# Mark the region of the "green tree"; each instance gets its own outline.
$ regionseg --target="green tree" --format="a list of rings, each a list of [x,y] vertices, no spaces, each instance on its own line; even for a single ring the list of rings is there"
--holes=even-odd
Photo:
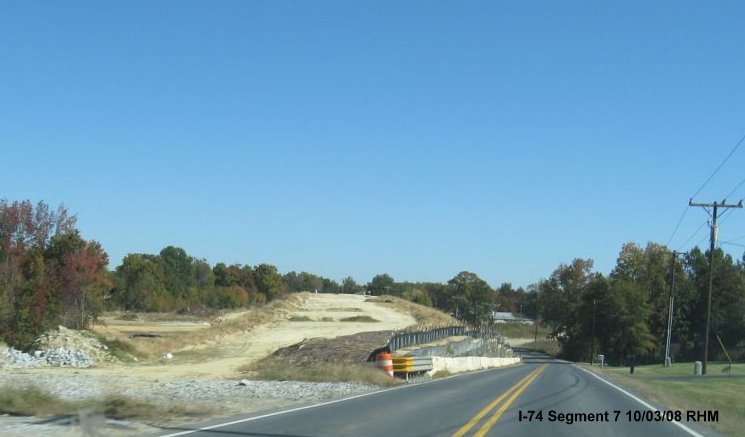
[[[649,313],[648,326],[651,334],[655,339],[655,354],[660,360],[664,354],[664,348],[667,328],[672,260],[672,255],[666,247],[653,243],[648,243],[644,251],[634,243],[627,243],[622,249],[619,255],[616,267],[611,274],[612,279],[630,281],[638,285],[643,292],[645,300],[649,303]]]
[[[568,265],[562,264],[554,271],[548,280],[543,281],[538,285],[539,293],[539,305],[541,313],[541,318],[553,326],[553,334],[556,336],[576,329],[574,325],[582,301],[583,295],[592,276],[593,261],[589,259],[581,259],[577,258]]]
[[[357,284],[355,280],[351,276],[347,276],[342,280],[341,289],[340,293],[350,294],[354,294],[359,292],[363,290],[363,287]]]
[[[264,294],[267,298],[270,301],[282,296],[286,293],[285,286],[282,277],[275,266],[268,264],[260,264],[254,268],[254,276],[256,283],[259,292]]]
[[[602,322],[597,329],[600,337],[604,353],[609,357],[609,361],[624,363],[632,356],[643,356],[651,352],[655,345],[648,327],[648,322],[650,307],[644,291],[638,283],[624,279],[613,279],[604,293],[600,295],[597,304],[597,313]]]
[[[393,290],[395,286],[395,281],[390,275],[383,273],[384,274],[379,274],[373,277],[371,281],[367,284],[367,288],[371,293],[373,295],[377,295],[392,294],[390,290]]]
[[[126,310],[145,311],[153,311],[171,309],[173,300],[166,289],[162,271],[156,257],[140,254],[129,254],[124,258],[122,263],[117,269],[117,284],[113,294],[118,303]]]
[[[173,298],[183,300],[186,296],[187,289],[193,285],[192,267],[193,259],[188,255],[184,249],[172,246],[168,246],[162,250],[159,255],[158,261],[163,273],[163,285]]]
[[[490,321],[492,308],[494,302],[495,296],[491,287],[474,273],[462,271],[448,282],[448,293],[455,311],[456,317],[471,324],[478,324]]]

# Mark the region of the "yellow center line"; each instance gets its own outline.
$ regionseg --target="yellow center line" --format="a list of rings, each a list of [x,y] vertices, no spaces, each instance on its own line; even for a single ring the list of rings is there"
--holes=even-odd
[[[548,366],[545,364],[531,375],[530,379],[521,386],[494,414],[474,435],[474,437],[483,437],[501,417],[503,414],[510,406],[524,391],[543,371]]]
[[[452,437],[462,437],[505,398],[520,387],[524,383],[543,369],[539,368],[529,374],[493,401],[483,409],[467,423],[455,433],[454,433]]]

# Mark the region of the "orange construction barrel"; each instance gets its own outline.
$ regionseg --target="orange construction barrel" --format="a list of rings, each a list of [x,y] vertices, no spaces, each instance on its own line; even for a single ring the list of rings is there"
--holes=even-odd
[[[382,352],[376,355],[376,366],[385,372],[392,379],[394,375],[393,360],[392,353]]]

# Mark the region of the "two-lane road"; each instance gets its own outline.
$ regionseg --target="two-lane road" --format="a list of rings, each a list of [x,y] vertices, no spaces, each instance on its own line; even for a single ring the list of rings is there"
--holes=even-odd
[[[456,376],[314,405],[242,418],[191,430],[170,430],[167,435],[223,436],[228,435],[257,436],[473,436],[492,435],[529,436],[683,436],[712,435],[711,431],[685,422],[655,421],[649,404],[624,392],[577,366],[540,355],[526,355],[522,365]]]

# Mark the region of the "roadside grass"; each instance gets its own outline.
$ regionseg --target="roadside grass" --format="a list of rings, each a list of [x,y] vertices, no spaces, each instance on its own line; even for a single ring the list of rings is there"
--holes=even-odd
[[[303,315],[301,316],[294,316],[289,319],[288,320],[292,322],[309,322],[314,321],[314,320],[307,316]]]
[[[628,367],[592,367],[592,370],[601,372],[620,384],[627,386],[640,393],[652,401],[672,410],[693,411],[711,410],[719,412],[719,422],[702,424],[728,435],[741,435],[745,426],[745,404],[742,400],[745,392],[745,364],[732,364],[732,377],[722,376],[721,369],[728,363],[718,363],[710,362],[708,369],[710,376],[700,377],[693,377],[693,363],[678,363],[668,368],[658,365],[636,366],[633,376]]]
[[[536,333],[535,326],[521,323],[501,323],[494,325],[494,329],[502,336],[515,339],[520,338],[536,338]],[[545,327],[539,326],[538,328],[537,337],[538,341],[545,340],[551,332],[551,330]]]
[[[348,382],[365,383],[381,387],[387,387],[402,384],[400,380],[390,379],[380,370],[369,364],[330,363],[326,362],[310,365],[299,365],[271,356],[243,366],[239,370],[251,379],[260,380],[291,381],[320,382]]]
[[[355,316],[342,318],[338,321],[343,322],[367,322],[371,323],[380,322],[380,321],[370,316],[366,315],[358,315],[360,316]]]
[[[366,302],[374,302],[378,304],[395,310],[404,314],[409,314],[415,318],[418,324],[429,326],[453,326],[462,324],[449,315],[436,309],[415,303],[402,298],[388,295],[370,297]]]
[[[547,340],[542,340],[538,339],[540,340],[523,344],[517,347],[521,348],[530,349],[538,351],[554,357],[558,357],[561,351],[561,347],[557,341]]]
[[[76,401],[63,400],[46,392],[35,386],[25,387],[17,387],[6,384],[0,388],[0,414],[7,414],[17,416],[35,416],[44,417],[62,415],[76,415],[85,410],[116,419],[133,419],[155,423],[167,423],[180,418],[199,416],[207,416],[215,411],[200,406],[175,403],[163,404],[117,395],[109,395],[99,399],[87,399]]]

